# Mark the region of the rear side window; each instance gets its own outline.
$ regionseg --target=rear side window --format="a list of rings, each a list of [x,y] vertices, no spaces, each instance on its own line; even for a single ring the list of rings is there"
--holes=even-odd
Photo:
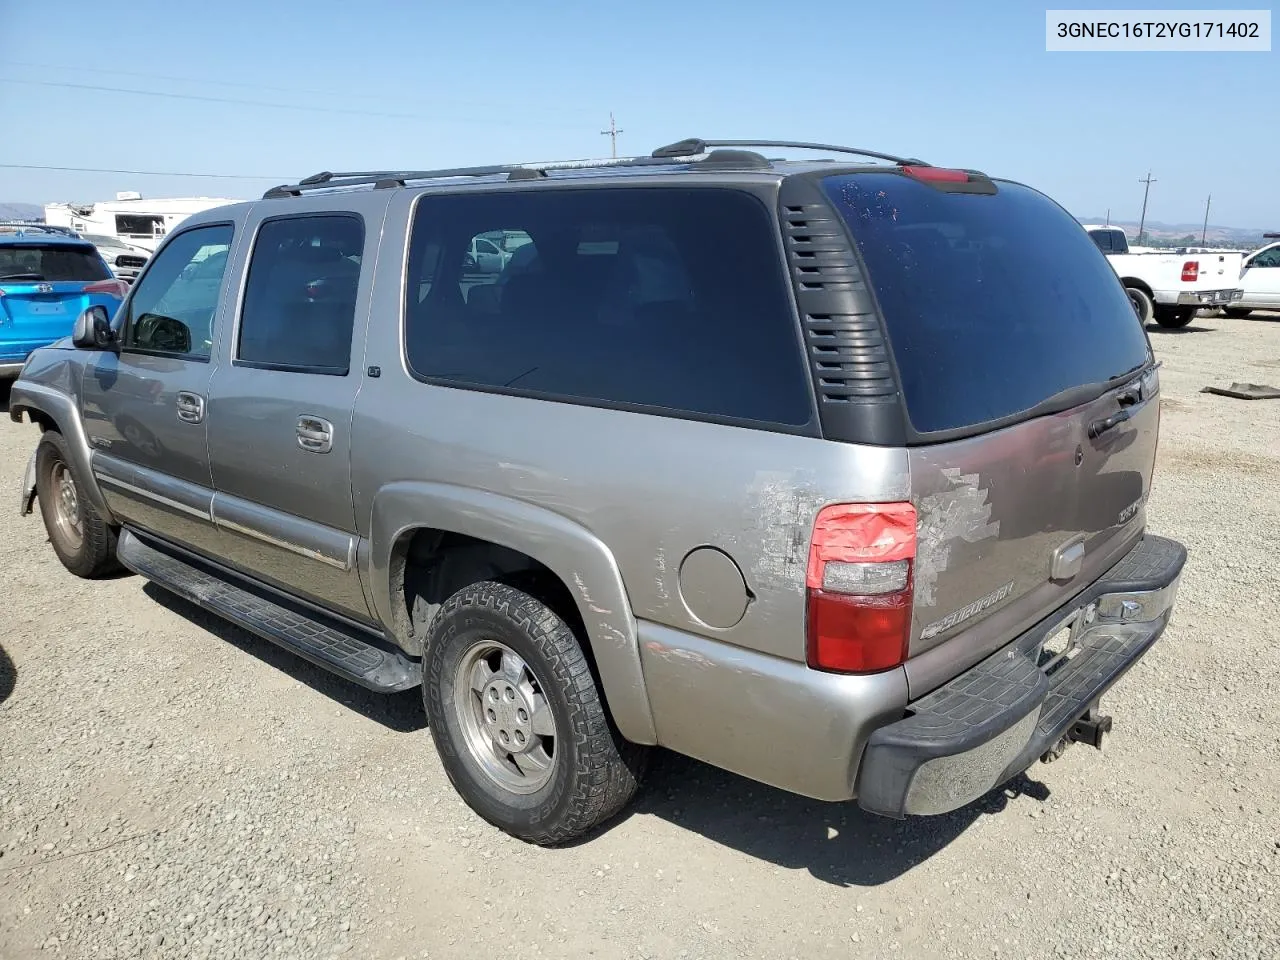
[[[332,375],[348,374],[353,328],[364,241],[364,226],[356,215],[340,214],[272,219],[263,223],[258,233],[250,263],[240,321],[237,361],[245,365]]]
[[[415,216],[409,256],[405,335],[408,366],[418,377],[471,387],[527,392],[554,399],[629,405],[796,427],[810,422],[812,398],[772,219],[762,203],[746,193],[719,189],[666,190],[621,188],[421,197]]]
[[[0,280],[23,280],[53,282],[88,282],[110,279],[112,275],[95,249],[91,247],[45,244],[0,244]]]
[[[1089,236],[1068,214],[1042,194],[1020,185],[999,181],[996,195],[947,193],[897,174],[862,173],[827,177],[824,188],[847,223],[860,252],[884,318],[912,424],[921,433],[965,428],[1017,415],[1064,390],[1087,384],[1100,384],[1141,367],[1149,357],[1146,336],[1112,267]]]

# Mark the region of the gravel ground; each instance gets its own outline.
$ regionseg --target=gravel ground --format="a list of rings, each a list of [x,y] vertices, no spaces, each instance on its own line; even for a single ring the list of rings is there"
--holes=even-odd
[[[1164,420],[1149,526],[1186,543],[1191,553],[1173,626],[1104,702],[1116,728],[1103,753],[1079,747],[971,808],[940,818],[898,823],[790,796],[673,755],[662,755],[630,815],[587,843],[551,852],[510,840],[472,815],[456,798],[438,765],[416,694],[384,698],[345,687],[327,675],[130,577],[91,585],[62,571],[39,524],[0,501],[0,557],[7,597],[0,634],[0,957],[406,957],[815,957],[1272,957],[1280,952],[1280,704],[1275,694],[1280,657],[1280,401],[1240,401],[1198,393],[1201,386],[1235,380],[1280,384],[1280,317],[1249,320],[1199,319],[1183,331],[1151,333],[1163,366]],[[12,496],[37,435],[0,419],[0,491]]]

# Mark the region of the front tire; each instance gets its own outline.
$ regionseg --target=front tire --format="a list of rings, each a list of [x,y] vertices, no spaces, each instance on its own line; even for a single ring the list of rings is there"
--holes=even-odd
[[[84,494],[84,480],[79,474],[69,453],[67,442],[59,432],[49,429],[43,435],[37,449],[36,489],[42,517],[52,547],[66,569],[80,578],[97,579],[114,573],[119,569],[116,553],[118,531],[100,516]]]
[[[486,580],[464,588],[445,601],[430,627],[423,664],[423,696],[431,732],[448,777],[468,805],[488,822],[521,839],[545,846],[579,838],[619,812],[635,794],[643,775],[648,749],[625,741],[611,723],[584,652],[570,627],[544,603],[510,586]]]
[[[1162,327],[1172,329],[1182,328],[1190,324],[1195,314],[1195,308],[1167,307],[1157,307],[1155,313],[1155,320]]]

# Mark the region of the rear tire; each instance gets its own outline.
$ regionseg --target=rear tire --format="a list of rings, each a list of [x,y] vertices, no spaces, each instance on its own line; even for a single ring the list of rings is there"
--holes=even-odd
[[[648,748],[627,742],[611,723],[586,656],[571,628],[544,603],[508,585],[486,581],[465,587],[443,603],[429,630],[423,662],[423,696],[431,732],[448,778],[469,806],[484,819],[513,836],[544,846],[577,839],[620,812],[638,789],[648,759]]]
[[[1154,313],[1154,301],[1145,291],[1137,287],[1126,287],[1126,292],[1129,296],[1141,323],[1145,325],[1152,320]]]
[[[59,432],[50,429],[43,434],[37,449],[36,489],[42,517],[52,547],[66,569],[80,578],[95,579],[115,573],[120,569],[116,556],[118,531],[100,516],[84,493],[85,484],[69,454],[67,442]]]
[[[1252,311],[1251,309],[1241,308],[1226,308],[1224,311],[1226,317],[1233,319],[1242,319],[1248,317]]]
[[[1195,308],[1185,307],[1155,307],[1155,320],[1162,327],[1173,329],[1185,327],[1191,322],[1195,314]]]

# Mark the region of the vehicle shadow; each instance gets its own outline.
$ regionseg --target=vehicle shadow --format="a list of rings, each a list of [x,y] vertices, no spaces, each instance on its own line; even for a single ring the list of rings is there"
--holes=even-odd
[[[630,813],[654,815],[732,849],[788,869],[802,869],[818,879],[840,887],[874,887],[891,881],[941,851],[982,816],[1000,813],[1014,796],[1025,795],[1042,802],[1049,797],[1048,787],[1023,775],[961,810],[946,815],[893,820],[866,813],[853,802],[833,803],[813,800],[778,790],[666,751],[658,751],[644,789]]]
[[[4,703],[12,693],[16,686],[17,672],[15,665],[2,646],[0,646],[0,704]]]
[[[1149,333],[1156,333],[1164,335],[1176,335],[1198,333],[1211,333],[1218,332],[1216,328],[1197,326],[1193,324],[1178,328],[1169,328],[1161,326],[1156,323],[1149,323],[1146,328]]]
[[[297,655],[251,633],[148,581],[142,591],[153,601],[271,667],[280,670],[319,693],[367,718],[396,732],[409,733],[425,729],[428,723],[418,688],[395,694],[384,694],[368,690],[328,672]]]
[[[8,414],[10,409],[10,400],[12,381],[7,379],[0,382],[0,415]]]

